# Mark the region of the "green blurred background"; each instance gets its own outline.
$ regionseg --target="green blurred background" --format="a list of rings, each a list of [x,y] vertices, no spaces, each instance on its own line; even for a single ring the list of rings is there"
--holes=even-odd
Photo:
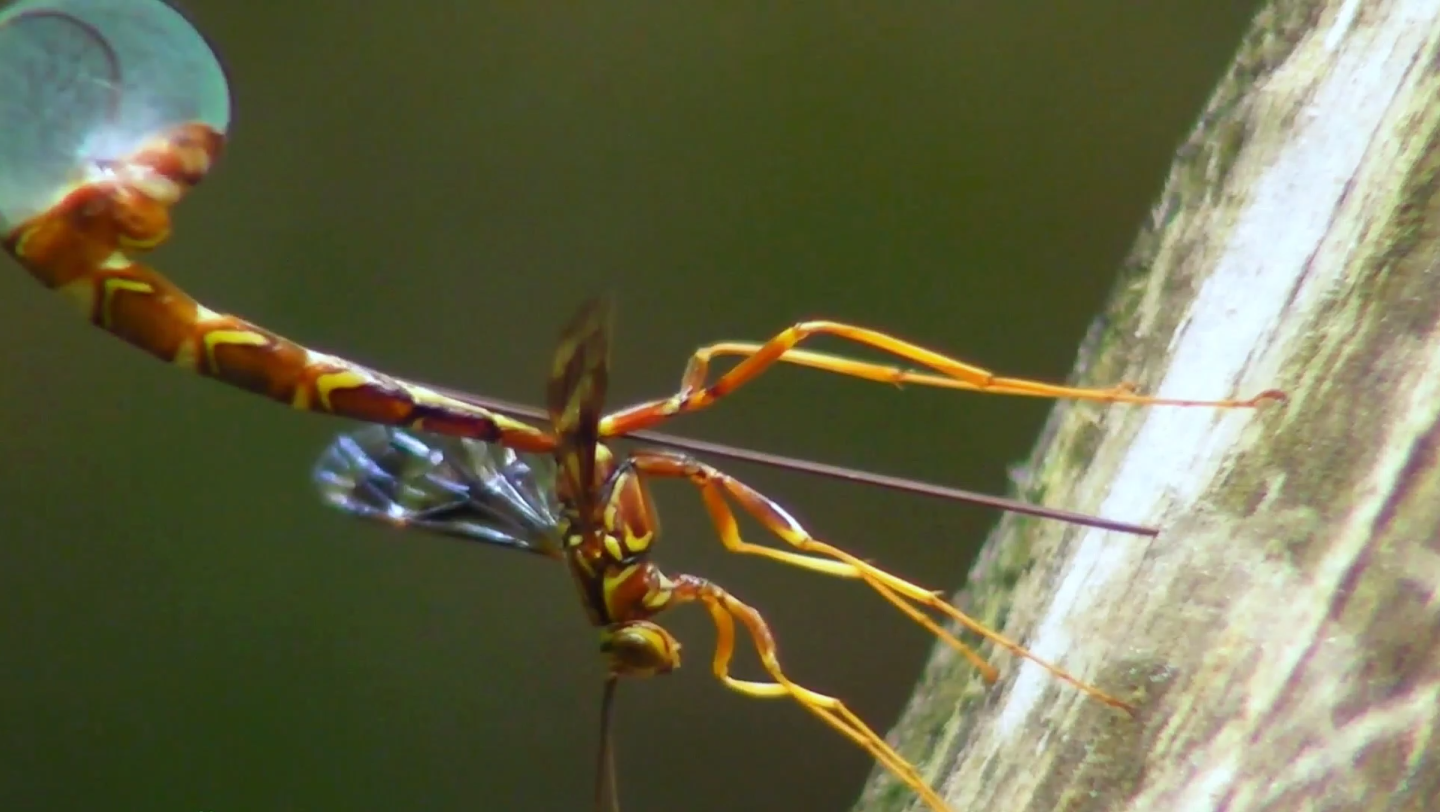
[[[227,60],[238,108],[228,155],[179,213],[176,237],[155,260],[208,303],[381,368],[502,397],[538,401],[556,329],[583,297],[608,289],[622,306],[613,389],[617,403],[670,392],[691,348],[710,339],[762,339],[794,320],[820,315],[878,326],[1014,374],[1061,377],[1164,177],[1172,153],[1226,64],[1256,4],[1238,0],[773,4],[757,3],[381,3],[191,0],[188,9]],[[0,808],[7,810],[587,810],[601,671],[592,634],[562,569],[531,557],[373,529],[321,508],[307,480],[313,458],[342,423],[296,413],[173,371],[91,328],[17,269],[1,276],[0,435]],[[626,810],[846,809],[871,767],[864,756],[795,707],[731,696],[707,672],[711,632],[699,611],[668,619],[688,647],[687,667],[673,677],[624,686],[619,709],[622,800]],[[786,369],[678,429],[696,436],[991,491],[1005,491],[1008,467],[1026,454],[1047,404],[879,386]],[[667,533],[657,557],[670,570],[709,575],[767,612],[793,677],[844,698],[883,731],[893,720],[932,642],[867,590],[720,552],[694,494],[669,483],[657,489]],[[931,586],[957,587],[995,514],[735,464],[730,470],[781,501],[826,538]]]

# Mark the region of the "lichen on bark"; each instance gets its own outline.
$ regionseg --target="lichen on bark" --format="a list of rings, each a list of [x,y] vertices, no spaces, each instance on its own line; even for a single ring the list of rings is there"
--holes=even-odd
[[[959,811],[987,809],[1087,812],[1170,809],[1283,810],[1422,810],[1440,795],[1440,749],[1429,746],[1440,719],[1440,171],[1440,2],[1433,0],[1274,2],[1261,14],[1176,160],[1164,192],[1121,273],[1112,302],[1082,349],[1075,379],[1100,384],[1123,378],[1165,395],[1200,397],[1283,388],[1290,402],[1252,414],[1058,405],[1026,471],[1020,494],[1052,504],[1163,527],[1152,541],[1013,517],[1002,520],[958,600],[964,609],[1140,708],[1134,721],[1100,706],[1028,666],[987,650],[1003,675],[993,689],[948,651],[937,650],[893,736]],[[878,774],[859,807],[866,810],[910,809],[915,799]]]

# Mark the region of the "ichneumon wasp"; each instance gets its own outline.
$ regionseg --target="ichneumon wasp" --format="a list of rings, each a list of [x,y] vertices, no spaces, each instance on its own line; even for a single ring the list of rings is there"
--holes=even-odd
[[[232,113],[228,82],[211,47],[186,19],[160,0],[25,0],[0,11],[0,58],[6,66],[7,175],[0,187],[0,219],[6,250],[39,281],[75,302],[91,323],[165,361],[304,410],[351,418],[378,426],[341,437],[322,459],[318,478],[329,502],[359,515],[534,552],[566,563],[599,636],[609,670],[601,718],[608,743],[609,711],[618,678],[664,673],[679,665],[679,643],[652,618],[671,606],[695,602],[706,609],[718,633],[711,669],[728,688],[752,697],[791,699],[874,757],[937,812],[948,807],[916,770],[840,701],[794,682],[781,667],[774,636],[759,612],[717,584],[693,575],[666,576],[650,559],[657,526],[645,480],[674,477],[694,484],[725,548],[827,575],[860,581],[969,659],[991,681],[996,671],[941,623],[949,621],[1041,666],[1100,701],[1124,710],[1125,704],[968,618],[939,595],[812,536],[776,502],[690,453],[698,450],[973,501],[1112,529],[1154,531],[997,499],[655,435],[651,429],[679,415],[702,411],[782,362],[874,381],[1026,396],[1137,404],[1239,408],[1282,397],[1273,391],[1245,400],[1197,401],[1148,398],[1130,387],[1076,388],[1001,376],[881,332],[829,320],[798,323],[763,343],[720,342],[695,351],[674,395],[605,413],[612,314],[600,301],[584,307],[561,335],[543,412],[418,384],[300,345],[242,319],[208,309],[134,255],[163,243],[171,235],[170,209],[205,176],[219,156]],[[892,355],[907,367],[863,361],[799,348],[815,335],[828,335]],[[767,681],[734,678],[728,668],[741,631],[757,649]],[[758,521],[789,547],[755,545],[739,535],[736,509]],[[616,805],[607,744],[597,774],[597,803]],[[672,451],[644,448],[619,456],[607,444],[619,437],[671,445]],[[740,360],[711,380],[710,362],[726,355]]]

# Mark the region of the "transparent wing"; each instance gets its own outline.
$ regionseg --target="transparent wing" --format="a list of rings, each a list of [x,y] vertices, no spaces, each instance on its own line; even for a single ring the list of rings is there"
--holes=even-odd
[[[338,436],[317,462],[313,478],[325,502],[347,513],[402,528],[416,528],[454,537],[560,557],[559,510],[555,493],[556,466],[547,456],[520,454],[502,446],[376,425]]]
[[[564,491],[578,518],[581,531],[587,535],[601,524],[598,501],[600,485],[595,478],[597,446],[605,396],[608,388],[609,344],[613,328],[613,307],[608,299],[596,298],[583,305],[563,331],[555,355],[547,391],[547,407],[553,430],[559,442],[554,456],[563,463],[560,472]]]

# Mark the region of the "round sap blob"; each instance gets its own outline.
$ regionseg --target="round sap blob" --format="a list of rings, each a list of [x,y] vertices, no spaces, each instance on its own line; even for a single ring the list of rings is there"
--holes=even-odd
[[[147,142],[180,124],[197,122],[223,133],[229,124],[232,103],[223,70],[211,46],[186,18],[161,0],[22,0],[0,7],[0,232],[6,232],[42,213],[80,185],[106,176],[106,167],[130,155]]]

